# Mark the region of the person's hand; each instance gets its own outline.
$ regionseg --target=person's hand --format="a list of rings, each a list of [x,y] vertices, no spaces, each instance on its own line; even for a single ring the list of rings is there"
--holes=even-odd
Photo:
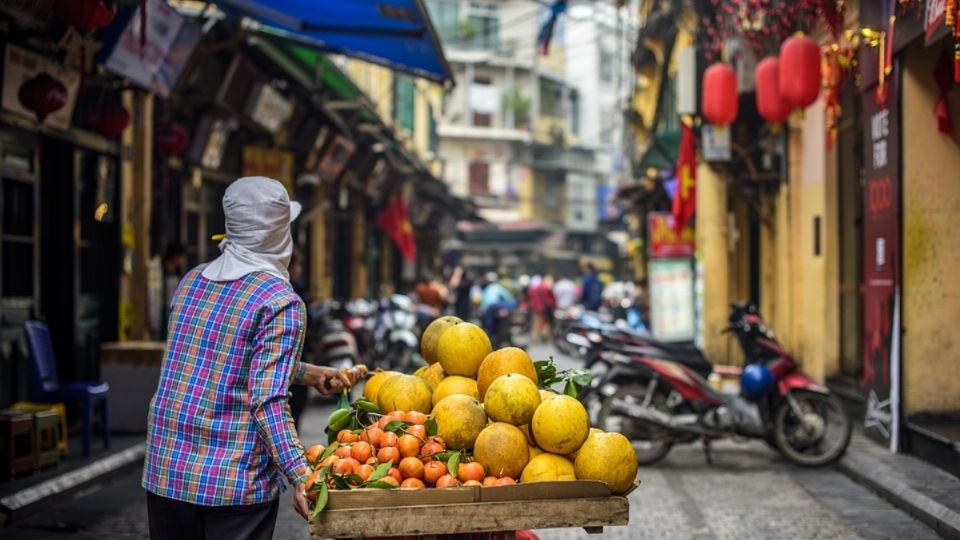
[[[345,384],[338,371],[332,368],[324,366],[318,366],[315,377],[315,381],[313,385],[322,395],[332,395],[340,392],[345,388]]]
[[[308,500],[305,491],[305,486],[303,482],[299,482],[294,486],[293,503],[294,508],[305,520],[309,519],[309,512],[310,512]]]

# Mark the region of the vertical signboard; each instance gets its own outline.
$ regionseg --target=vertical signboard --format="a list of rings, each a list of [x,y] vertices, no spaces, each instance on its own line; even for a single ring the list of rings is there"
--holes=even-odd
[[[896,448],[899,424],[899,336],[900,252],[900,152],[899,69],[896,63],[886,82],[886,99],[880,100],[874,88],[866,89],[862,96],[865,127],[864,134],[864,172],[865,176],[863,237],[864,247],[864,285],[863,302],[864,332],[863,385],[868,397],[865,427],[868,434]]]
[[[649,264],[650,308],[651,328],[654,338],[664,341],[692,341],[695,336],[694,292],[694,276],[690,258],[676,259],[665,259],[650,259]]]

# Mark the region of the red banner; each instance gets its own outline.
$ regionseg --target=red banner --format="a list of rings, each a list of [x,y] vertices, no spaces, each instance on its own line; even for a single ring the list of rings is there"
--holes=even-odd
[[[679,233],[676,231],[674,217],[670,212],[652,212],[647,214],[648,250],[649,256],[653,258],[667,258],[692,257],[695,252],[695,238],[693,228],[688,225],[684,227]]]

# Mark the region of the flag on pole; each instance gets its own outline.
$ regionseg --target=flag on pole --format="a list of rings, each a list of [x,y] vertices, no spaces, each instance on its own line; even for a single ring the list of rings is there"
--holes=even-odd
[[[674,228],[678,232],[691,222],[695,212],[696,196],[696,146],[695,135],[692,127],[684,122],[681,129],[681,136],[676,167],[677,184],[672,206],[672,214],[674,218]]]
[[[409,220],[407,211],[402,192],[398,192],[377,216],[376,221],[377,225],[389,235],[396,245],[404,259],[410,261],[416,258],[417,251],[412,226]]]

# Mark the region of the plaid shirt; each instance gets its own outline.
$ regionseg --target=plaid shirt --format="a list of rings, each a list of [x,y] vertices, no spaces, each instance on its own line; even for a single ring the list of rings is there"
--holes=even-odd
[[[257,504],[275,499],[284,488],[280,472],[293,484],[308,473],[303,448],[298,440],[288,404],[288,386],[303,377],[304,367],[299,361],[303,334],[304,306],[287,282],[266,273],[253,273],[232,282],[214,282],[202,277],[200,266],[185,276],[174,296],[168,327],[168,338],[158,390],[151,401],[143,483],[145,489],[160,496],[201,505],[217,506]]]

